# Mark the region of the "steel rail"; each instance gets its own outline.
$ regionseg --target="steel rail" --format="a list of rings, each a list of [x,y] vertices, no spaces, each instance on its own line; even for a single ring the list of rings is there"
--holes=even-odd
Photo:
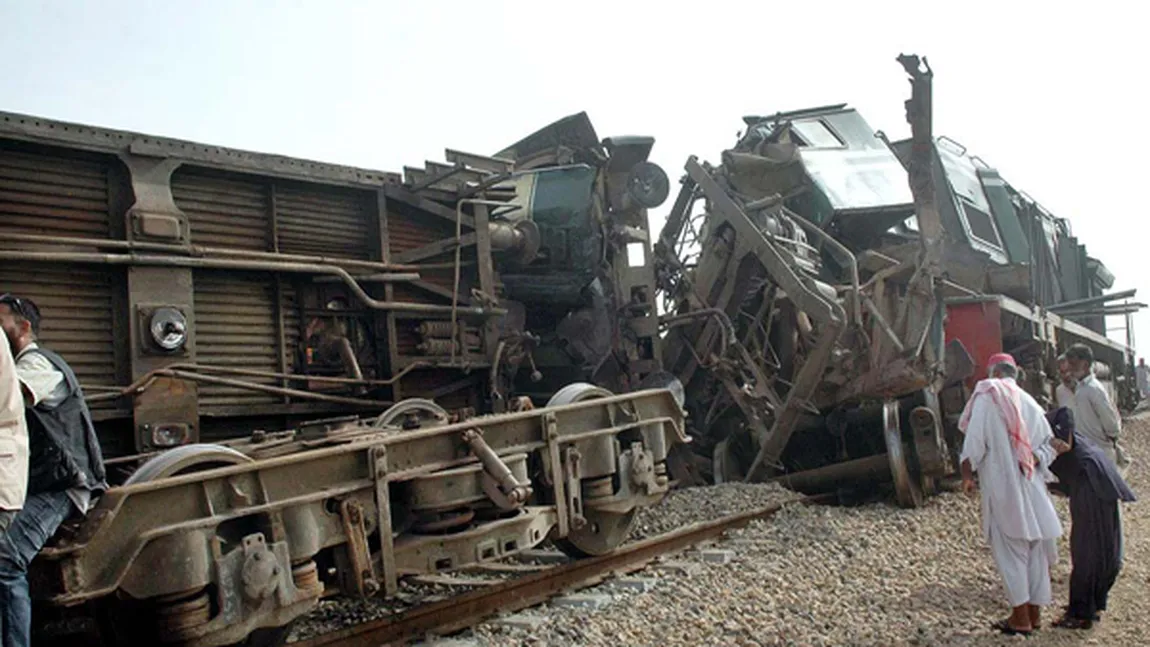
[[[795,498],[790,501],[687,526],[672,532],[624,546],[609,554],[575,561],[445,600],[412,608],[393,617],[369,622],[292,643],[293,647],[379,647],[385,645],[402,645],[430,634],[445,635],[472,627],[499,613],[517,611],[540,604],[556,594],[594,585],[616,574],[640,569],[662,555],[678,552],[754,521],[771,517],[785,506],[797,503],[809,504],[830,500],[830,495]]]

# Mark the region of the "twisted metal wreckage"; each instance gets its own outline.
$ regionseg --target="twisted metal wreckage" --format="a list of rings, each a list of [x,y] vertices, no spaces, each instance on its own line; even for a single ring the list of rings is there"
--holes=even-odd
[[[900,503],[915,506],[954,465],[955,419],[984,358],[1001,349],[1017,354],[1034,394],[1048,394],[1055,353],[1076,340],[1090,344],[1125,405],[1134,397],[1131,348],[1105,338],[1104,315],[1132,312],[1141,304],[1104,305],[1133,293],[1104,294],[1114,280],[1057,219],[958,146],[931,133],[931,69],[912,56],[899,58],[911,79],[910,140],[890,143],[845,104],[746,119],[746,131],[717,167],[689,158],[680,192],[657,240],[649,232],[647,212],[669,198],[670,181],[649,159],[652,137],[599,138],[584,113],[557,121],[490,157],[448,150],[447,160],[395,174],[241,151],[0,112],[0,286],[37,301],[44,315],[42,340],[69,360],[83,383],[115,483],[84,521],[68,525],[34,563],[34,595],[53,615],[94,617],[105,640],[191,645],[276,644],[322,594],[393,595],[398,578],[484,565],[550,539],[575,556],[608,553],[627,537],[637,509],[657,502],[674,483],[783,478],[796,489],[827,492],[893,480]]]
[[[664,342],[664,368],[683,381],[695,441],[689,469],[675,472],[680,481],[780,479],[799,489],[826,490],[893,479],[900,504],[915,505],[956,467],[960,438],[956,426],[969,387],[985,370],[985,358],[1004,350],[1018,355],[1027,372],[1027,388],[1039,398],[1050,397],[1057,353],[1076,340],[1091,344],[1127,407],[1134,402],[1131,349],[1105,337],[1104,314],[1130,314],[1142,304],[1096,307],[1134,293],[1102,294],[1114,278],[1069,235],[1069,228],[950,140],[933,138],[930,66],[913,55],[898,58],[911,79],[912,95],[905,105],[912,138],[892,144],[845,104],[746,119],[747,131],[716,167],[689,159],[681,190],[655,247],[659,285],[671,329]]]

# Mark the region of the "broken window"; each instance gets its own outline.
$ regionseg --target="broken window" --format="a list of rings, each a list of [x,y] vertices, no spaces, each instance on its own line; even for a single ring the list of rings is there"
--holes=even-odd
[[[834,132],[821,120],[801,121],[792,123],[792,137],[798,145],[816,148],[840,148],[845,145]],[[793,137],[797,133],[798,137]]]

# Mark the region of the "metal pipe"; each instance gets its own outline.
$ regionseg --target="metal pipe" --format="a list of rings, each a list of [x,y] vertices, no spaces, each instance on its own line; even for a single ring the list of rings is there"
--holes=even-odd
[[[316,393],[289,388],[266,385],[227,378],[210,376],[177,370],[163,372],[172,377],[213,384],[256,390],[278,395],[286,395],[299,398],[323,401],[354,406],[379,406],[384,407],[391,406],[394,402],[350,398]]]
[[[905,260],[893,264],[876,272],[862,285],[862,289],[868,289],[880,280],[885,280],[891,276],[900,272],[914,267],[914,260]]]
[[[383,311],[411,312],[426,314],[442,314],[453,313],[457,310],[455,306],[379,301],[369,296],[347,271],[339,267],[300,263],[223,259],[173,257],[127,254],[4,251],[5,260],[37,262],[71,262],[113,265],[139,265],[169,267],[289,272],[293,273],[333,275],[339,277],[358,299],[370,308]],[[478,316],[495,316],[507,314],[505,309],[470,306],[458,309],[462,313]]]
[[[354,350],[350,341],[345,337],[340,337],[338,346],[341,359],[345,365],[349,368],[352,375],[356,380],[363,380],[363,374]]]
[[[277,395],[285,395],[302,399],[308,399],[354,406],[391,406],[394,402],[349,398],[293,389],[206,375],[178,370],[160,369],[149,373],[147,382],[153,381],[155,377],[160,376],[172,377],[194,381],[259,391]],[[147,385],[134,388],[130,387],[121,394],[99,394],[85,400],[92,402],[115,399],[136,390],[143,390]]]
[[[905,350],[901,341],[893,329],[879,310],[877,306],[869,296],[863,295],[863,302],[869,314],[873,317],[879,328],[883,331],[893,344],[898,354]]]
[[[417,361],[410,364],[388,379],[380,380],[372,380],[323,376],[315,376],[279,373],[275,372],[191,363],[176,363],[147,373],[126,387],[96,387],[104,390],[115,389],[116,393],[103,393],[85,398],[89,401],[102,401],[127,396],[146,389],[146,385],[165,370],[177,370],[215,372],[242,376],[297,381],[308,381],[335,384],[343,384],[359,386],[390,386],[413,370],[432,366],[429,362]]]
[[[890,463],[886,453],[876,455],[785,475],[766,480],[765,483],[778,483],[791,489],[802,491],[831,490],[839,485],[850,482],[883,482],[891,480]]]
[[[735,333],[735,329],[728,315],[723,310],[716,308],[705,308],[703,309],[695,310],[685,313],[660,317],[659,323],[673,327],[681,324],[680,322],[705,316],[712,316],[719,320],[722,337],[722,344],[724,352],[729,345]]]
[[[379,274],[357,275],[352,277],[359,282],[408,282],[421,280],[420,274],[416,273],[393,273],[389,274]],[[331,283],[340,281],[339,277],[329,276],[324,276],[313,279],[318,283]]]
[[[1106,316],[1115,316],[1135,313],[1147,307],[1147,304],[1137,303],[1130,304],[1122,304],[1090,309],[1077,309],[1053,313],[1064,318],[1072,318]]]
[[[483,439],[482,432],[478,429],[470,429],[463,432],[462,438],[482,464],[485,472],[498,484],[498,488],[508,499],[514,507],[518,507],[530,497],[533,489],[527,484],[520,484],[509,467]]]
[[[1133,298],[1137,292],[1137,288],[1124,291],[1058,303],[1047,306],[1047,310],[1057,313],[1062,310],[1073,309],[1084,306],[1090,306],[1120,299]]]
[[[8,233],[0,233],[0,240],[4,241],[86,246],[104,249],[167,252],[177,254],[203,257],[212,256],[224,256],[241,258],[322,264],[382,271],[418,271],[422,269],[450,269],[454,265],[450,263],[422,264],[393,264],[342,258],[254,251],[194,245],[178,245],[159,243],[47,235]]]
[[[841,255],[840,260],[846,261],[850,273],[852,290],[851,309],[855,325],[861,324],[861,316],[862,308],[860,300],[861,291],[859,270],[856,256],[841,243],[820,228],[799,216],[791,219],[824,242]]]

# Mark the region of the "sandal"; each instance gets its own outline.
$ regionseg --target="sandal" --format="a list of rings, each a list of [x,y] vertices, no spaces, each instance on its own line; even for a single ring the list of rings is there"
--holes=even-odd
[[[1055,622],[1052,626],[1066,629],[1079,630],[1090,630],[1093,626],[1093,620],[1074,617],[1067,615]]]
[[[1015,628],[1010,625],[1008,620],[1002,620],[992,624],[992,627],[1004,634],[1009,635],[1016,635],[1029,636],[1034,630],[1024,630]]]
[[[1091,618],[1092,622],[1099,622],[1101,619],[1101,612],[1106,610],[1104,609],[1099,609],[1098,611],[1094,612]],[[1070,606],[1063,606],[1064,617],[1070,614]]]

